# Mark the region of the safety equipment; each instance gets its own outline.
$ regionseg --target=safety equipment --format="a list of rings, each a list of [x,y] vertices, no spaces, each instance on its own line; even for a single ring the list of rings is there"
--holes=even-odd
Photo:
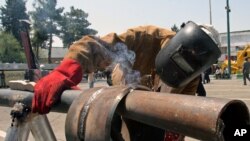
[[[221,53],[217,45],[219,43],[215,43],[213,37],[207,34],[202,28],[206,28],[207,33],[211,30],[208,28],[198,26],[195,22],[189,21],[184,26],[170,41],[161,51],[157,54],[155,62],[156,66],[156,71],[159,75],[163,82],[173,87],[180,87],[184,86],[213,64],[220,57]],[[209,32],[212,34],[213,35],[213,32]]]
[[[32,112],[37,112],[40,114],[45,114],[49,112],[53,104],[54,104],[59,101],[61,95],[64,90],[69,89],[79,89],[79,88],[75,86],[81,81],[83,74],[82,69],[80,65],[80,63],[75,60],[71,59],[64,59],[60,65],[51,72],[51,73],[39,80],[35,86],[34,91],[34,95],[32,103]]]
[[[209,35],[211,39],[215,42],[216,45],[221,46],[221,43],[219,37],[219,32],[212,26],[214,25],[206,24],[202,24],[198,26],[205,32],[205,33]]]

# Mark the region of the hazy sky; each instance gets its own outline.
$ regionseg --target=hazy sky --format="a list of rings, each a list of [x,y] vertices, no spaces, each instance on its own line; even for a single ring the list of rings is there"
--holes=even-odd
[[[142,25],[155,25],[163,27],[168,28],[175,24],[179,26],[182,23],[191,20],[200,23],[209,23],[209,0],[57,0],[59,7],[66,7],[65,11],[68,11],[70,6],[82,9],[89,14],[88,20],[92,23],[91,27],[95,29],[99,32],[99,35],[104,35],[110,32],[115,32],[119,33],[123,32],[128,28],[137,26]],[[230,0],[230,9],[231,7],[230,19],[231,31],[250,30],[250,16],[249,12],[250,4],[250,0]],[[213,25],[217,28],[219,32],[226,32],[227,30],[226,12],[225,8],[226,4],[226,0],[211,0],[212,4],[212,19]],[[28,0],[28,10],[32,8],[31,4],[34,0]],[[0,5],[4,4],[6,0],[0,0]]]

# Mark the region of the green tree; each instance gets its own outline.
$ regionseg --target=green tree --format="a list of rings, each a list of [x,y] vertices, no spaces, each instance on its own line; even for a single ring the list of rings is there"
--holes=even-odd
[[[57,0],[35,0],[33,4],[33,6],[35,9],[35,11],[33,11],[30,13],[34,22],[33,24],[34,32],[34,38],[32,39],[33,43],[36,47],[43,45],[46,47],[48,46],[48,63],[51,63],[51,57],[52,39],[53,35],[59,35],[60,31],[60,27],[58,23],[60,20],[61,22],[61,15],[64,9],[62,8],[56,8],[57,2]]]
[[[60,22],[62,29],[61,28],[61,33],[62,33],[60,37],[61,37],[63,41],[64,47],[69,47],[70,44],[74,41],[79,40],[82,36],[87,35],[94,35],[98,32],[96,30],[88,28],[91,24],[87,19],[88,15],[87,13],[80,9],[76,9],[72,6],[71,8],[70,6],[70,12],[68,12],[64,13],[61,23]]]
[[[6,0],[6,4],[5,5],[0,7],[0,18],[2,25],[4,31],[7,32],[11,33],[18,41],[20,44],[21,42],[20,31],[25,29],[24,25],[20,24],[20,20],[28,20],[29,18],[29,17],[26,12],[26,6],[25,8],[26,0]]]
[[[175,23],[171,28],[172,31],[177,32],[180,30],[176,25]]]
[[[18,42],[15,38],[15,37],[8,33],[4,32],[0,32],[0,58],[1,62],[5,63],[6,62],[10,62],[10,63],[14,62],[19,63],[23,63],[25,61],[25,57],[23,49],[21,48],[19,43]]]
[[[39,48],[46,48],[46,42],[48,39],[48,37],[47,32],[40,29],[34,29],[33,38],[31,38],[31,42],[33,47],[34,47],[35,51],[35,55],[39,61],[40,56],[39,53],[40,55],[39,50]]]

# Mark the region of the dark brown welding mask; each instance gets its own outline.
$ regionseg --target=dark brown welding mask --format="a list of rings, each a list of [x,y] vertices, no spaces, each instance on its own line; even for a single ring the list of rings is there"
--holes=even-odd
[[[156,70],[163,82],[173,87],[181,87],[187,84],[208,68],[214,63],[216,62],[219,57],[220,57],[221,53],[217,45],[219,43],[215,43],[216,40],[212,38],[211,34],[208,34],[209,30],[204,31],[203,27],[199,26],[193,22],[189,21],[184,26],[157,55],[155,63],[156,65]],[[214,33],[213,31],[209,33]]]

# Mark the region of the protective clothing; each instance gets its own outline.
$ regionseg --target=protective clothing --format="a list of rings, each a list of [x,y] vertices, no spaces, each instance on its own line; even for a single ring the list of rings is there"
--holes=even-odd
[[[74,60],[70,59],[64,59],[62,63],[55,69],[49,74],[38,81],[35,86],[34,91],[35,94],[33,98],[32,105],[32,110],[33,112],[37,112],[41,114],[45,114],[49,112],[53,104],[55,104],[59,100],[61,95],[64,90],[72,88],[73,89],[80,89],[75,86],[81,81],[82,77],[82,68],[78,62]]]
[[[65,57],[65,58],[69,58],[74,59],[80,62],[84,69],[83,71],[87,73],[94,72],[92,71],[106,69],[111,64],[115,64],[111,67],[111,71],[115,70],[112,74],[113,85],[121,84],[121,82],[124,82],[125,74],[120,61],[116,62],[115,63],[114,59],[118,52],[117,46],[121,46],[123,51],[124,45],[121,44],[126,44],[127,49],[135,53],[135,60],[133,60],[133,56],[130,52],[129,55],[118,55],[118,59],[119,58],[126,56],[125,60],[122,64],[126,64],[128,69],[131,66],[133,70],[138,70],[142,78],[145,75],[151,74],[153,69],[155,68],[155,58],[157,54],[160,50],[175,34],[173,31],[153,26],[140,26],[138,27],[129,29],[124,33],[118,35],[115,33],[111,33],[101,38],[100,39],[92,36],[85,36],[81,39],[77,41],[72,45],[70,46],[69,51]],[[118,64],[120,64],[119,67],[114,68]]]
[[[166,47],[163,48],[158,54],[155,61],[156,63],[156,71],[160,76],[163,81],[170,86],[175,87],[181,87],[186,85],[195,78],[217,61],[221,54],[220,50],[215,42],[203,29],[196,24],[190,21],[175,35]],[[210,29],[206,29],[207,31]]]
[[[75,42],[69,47],[69,51],[68,52],[65,56],[64,59],[71,59],[75,60],[80,63],[81,67],[82,66],[84,74],[85,73],[91,73],[96,71],[97,70],[104,70],[107,66],[111,64],[111,60],[110,56],[111,56],[110,52],[107,48],[108,44],[102,41],[98,38],[93,36],[82,36],[84,37]]]
[[[115,33],[111,33],[101,38],[90,36],[85,36],[71,45],[68,52],[63,59],[72,59],[77,61],[80,65],[83,73],[89,73],[93,72],[97,70],[103,70],[109,67],[113,62],[114,55],[113,53],[117,51],[116,44],[119,43],[125,44],[129,50],[135,52],[135,60],[133,60],[133,53],[128,53],[126,62],[127,66],[131,65],[132,69],[140,72],[141,78],[148,78],[147,76],[154,73],[155,65],[155,59],[157,54],[169,41],[176,34],[173,31],[166,29],[153,26],[141,26],[129,29],[124,33],[118,35]],[[113,85],[119,84],[124,81],[125,75],[121,68],[121,64],[117,63],[112,68],[112,81]],[[187,93],[195,94],[196,88],[196,83],[192,84],[192,83],[188,84],[180,89],[170,91],[181,93],[186,93],[187,89],[186,89],[189,85],[193,86],[191,90],[190,88]],[[152,77],[153,81],[151,82],[140,82],[143,84],[150,84],[154,82],[157,90],[162,84],[156,74],[156,77]],[[53,85],[54,81],[49,81],[50,85]],[[65,71],[69,71],[67,69],[71,67],[69,65]],[[35,93],[41,93],[38,89]],[[47,79],[48,75],[43,79]],[[144,80],[150,80],[148,79],[141,79]],[[135,74],[138,75],[137,71]],[[71,74],[74,75],[79,75],[77,74]],[[41,81],[37,84],[42,83]],[[118,64],[117,68],[115,66]],[[40,110],[44,108],[39,108]],[[43,91],[42,89],[39,90]],[[131,64],[134,63],[134,65]]]
[[[124,33],[118,35],[115,33],[111,33],[101,38],[90,36],[85,36],[71,45],[67,54],[65,55],[64,60],[75,60],[71,63],[67,64],[63,63],[50,74],[39,81],[35,87],[35,95],[33,101],[32,108],[33,112],[48,113],[52,105],[59,100],[62,91],[78,84],[83,73],[90,73],[99,70],[110,68],[112,72],[112,81],[113,85],[119,85],[130,81],[125,78],[133,78],[133,81],[139,81],[130,75],[136,76],[141,75],[141,81],[151,81],[149,82],[141,82],[141,84],[148,84],[149,87],[155,86],[155,90],[162,86],[166,85],[160,81],[159,77],[155,73],[155,60],[156,56],[161,49],[166,46],[170,40],[176,34],[173,31],[153,26],[141,26],[129,29]],[[197,79],[195,79],[181,88],[173,89],[171,88],[170,92],[174,93],[191,94],[195,95],[198,83]],[[117,56],[119,50],[125,50],[125,45],[128,50],[127,53]],[[122,56],[124,59],[117,61],[116,57],[120,58]],[[152,78],[147,76],[154,74]],[[166,92],[164,88],[161,92]],[[72,79],[72,77],[79,79]],[[135,53],[131,53],[132,50]],[[137,71],[130,71],[135,70]]]
[[[133,70],[138,70],[140,73],[142,79],[141,80],[141,84],[149,84],[145,86],[147,86],[151,87],[151,82],[152,83],[150,79],[143,79],[145,78],[152,73],[155,67],[155,61],[154,61],[157,54],[161,49],[175,34],[173,31],[166,29],[153,26],[139,26],[139,27],[128,29],[126,32],[119,35],[115,34],[116,33],[111,33],[101,38],[104,41],[109,43],[114,44],[118,42],[121,42],[125,44],[129,50],[134,51],[136,55],[135,61],[132,67]],[[118,66],[112,74],[113,85],[121,84],[120,83],[122,79],[123,79],[125,74],[123,72],[122,67]]]

